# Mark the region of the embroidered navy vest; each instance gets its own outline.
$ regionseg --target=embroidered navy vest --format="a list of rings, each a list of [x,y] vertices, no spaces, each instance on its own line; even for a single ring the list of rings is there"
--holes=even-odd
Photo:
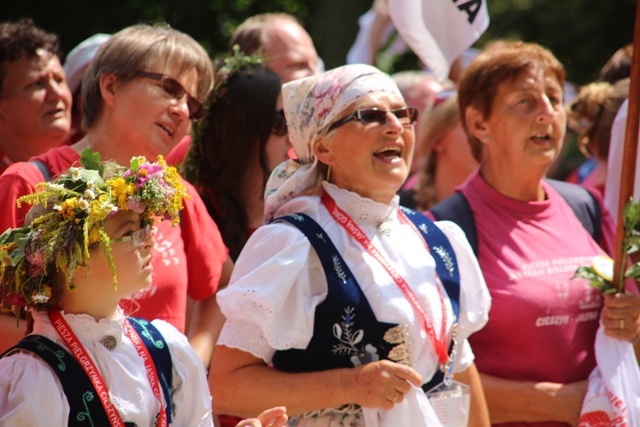
[[[277,351],[273,358],[273,364],[276,369],[288,372],[306,372],[357,366],[364,363],[385,359],[408,364],[408,355],[404,345],[405,333],[401,326],[378,321],[367,299],[346,263],[326,233],[312,218],[305,214],[297,213],[277,218],[273,221],[286,221],[301,230],[309,240],[320,260],[326,276],[328,290],[326,299],[317,306],[315,311],[313,336],[306,349],[292,349]],[[435,224],[422,214],[403,208],[407,218],[413,222],[427,243],[436,261],[436,268],[452,304],[457,319],[459,311],[460,279],[454,252],[447,238]],[[443,377],[440,373],[439,379],[435,378],[424,389],[428,390],[435,383],[439,383]]]
[[[36,355],[50,366],[58,377],[63,387],[70,409],[68,427],[99,426],[111,426],[109,419],[93,385],[81,366],[71,353],[65,348],[43,336],[37,335],[29,335],[1,355],[0,358],[17,350],[26,350]],[[141,338],[155,364],[166,403],[171,401],[172,369],[172,362],[170,352],[165,340],[156,327],[146,320],[130,317],[129,321]],[[165,408],[168,422],[172,422],[172,407],[170,402]],[[135,427],[134,423],[125,422],[126,427]]]

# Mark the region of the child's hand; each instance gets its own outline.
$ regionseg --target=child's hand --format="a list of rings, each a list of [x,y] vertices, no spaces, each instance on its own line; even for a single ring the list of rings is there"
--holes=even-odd
[[[237,424],[236,427],[284,427],[288,420],[285,407],[281,406],[282,407],[276,407],[266,410],[255,418],[246,419]]]

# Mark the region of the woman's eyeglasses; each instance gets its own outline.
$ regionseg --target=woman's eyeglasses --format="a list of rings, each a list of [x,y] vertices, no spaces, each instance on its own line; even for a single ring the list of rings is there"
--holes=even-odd
[[[131,241],[133,246],[136,248],[139,248],[145,245],[152,234],[153,230],[151,226],[147,225],[147,226],[141,229],[135,231],[128,235],[118,238],[111,239],[111,243],[118,243],[122,242]]]
[[[141,71],[137,71],[134,76],[146,78],[160,82],[161,86],[166,93],[176,100],[181,100],[186,94],[187,100],[187,104],[189,112],[189,118],[192,120],[198,120],[204,116],[205,110],[201,102],[188,93],[186,89],[175,79],[165,74]]]
[[[343,125],[352,121],[358,120],[363,124],[377,123],[381,125],[385,124],[387,120],[387,114],[390,113],[394,115],[403,126],[413,125],[417,121],[418,113],[417,109],[408,107],[389,111],[372,108],[360,109],[342,118],[330,125],[328,130],[331,131]]]
[[[286,120],[283,109],[278,109],[275,114],[272,129],[272,133],[280,137],[287,135],[288,131]]]

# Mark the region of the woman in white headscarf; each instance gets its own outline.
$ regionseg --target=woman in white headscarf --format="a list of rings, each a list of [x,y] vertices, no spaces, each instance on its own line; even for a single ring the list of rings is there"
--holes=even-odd
[[[433,223],[415,212],[399,209],[396,193],[407,177],[414,148],[416,111],[407,107],[397,87],[388,76],[368,65],[350,65],[288,83],[283,86],[284,108],[290,135],[298,160],[285,162],[273,172],[266,189],[265,224],[252,235],[238,260],[228,289],[218,293],[218,301],[227,320],[217,346],[210,375],[215,412],[241,415],[284,404],[292,416],[289,425],[346,426],[440,426],[439,411],[424,391],[443,381],[439,367],[444,367],[446,381],[452,378],[469,385],[471,406],[469,425],[489,425],[485,403],[467,337],[486,323],[490,300],[480,270],[462,231],[451,222]],[[466,411],[462,403],[454,415]]]

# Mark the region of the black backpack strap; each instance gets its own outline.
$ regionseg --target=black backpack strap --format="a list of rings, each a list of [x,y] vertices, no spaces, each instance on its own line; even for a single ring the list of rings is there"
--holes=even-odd
[[[439,276],[451,303],[455,317],[454,321],[458,322],[460,309],[460,271],[455,252],[448,238],[433,221],[423,214],[414,210],[403,207],[401,208],[408,220],[413,223],[428,247],[436,263],[436,271]]]
[[[70,427],[99,426],[110,426],[110,421],[94,387],[89,378],[77,360],[63,347],[43,336],[37,335],[29,335],[21,340],[14,346],[1,355],[0,358],[19,350],[29,351],[48,364],[60,380],[70,408],[68,424]]]
[[[453,192],[455,193],[433,206],[429,211],[437,221],[444,220],[454,221],[464,232],[476,257],[478,250],[478,244],[477,231],[474,219],[469,202],[463,194],[459,192]]]
[[[128,317],[129,322],[141,338],[144,344],[149,352],[157,371],[165,400],[167,404],[165,408],[169,425],[172,421],[173,403],[171,398],[172,376],[172,360],[168,345],[159,330],[150,322],[144,319]]]
[[[599,204],[591,193],[581,186],[556,180],[549,179],[545,180],[563,197],[585,229],[592,237],[595,242],[599,242],[601,237],[602,213]],[[471,209],[467,199],[459,192],[455,192],[453,195],[443,200],[429,210],[436,220],[449,220],[454,222],[462,228],[476,256],[478,248],[477,231]]]
[[[595,242],[599,242],[601,235],[601,225],[602,221],[601,214],[601,208],[592,194],[586,189],[578,185],[556,180],[548,179],[545,181],[552,186],[565,200],[572,209],[584,228],[592,237]]]
[[[31,160],[27,163],[29,163],[36,167],[41,173],[43,177],[43,182],[48,182],[52,179],[51,174],[48,169],[44,163],[38,160]]]

